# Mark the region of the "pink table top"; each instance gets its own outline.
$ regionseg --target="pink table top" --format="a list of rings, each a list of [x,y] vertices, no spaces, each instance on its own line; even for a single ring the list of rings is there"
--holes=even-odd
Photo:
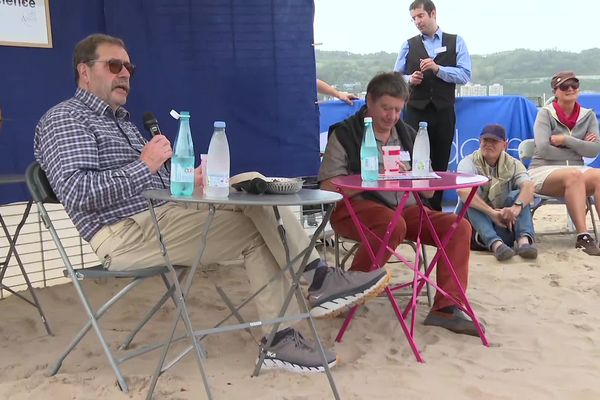
[[[483,176],[465,173],[449,172],[435,172],[440,178],[431,179],[395,180],[362,181],[361,175],[340,176],[333,178],[331,183],[340,189],[344,189],[368,191],[384,191],[393,192],[402,191],[409,192],[432,191],[468,188],[481,186],[488,182],[488,178]]]

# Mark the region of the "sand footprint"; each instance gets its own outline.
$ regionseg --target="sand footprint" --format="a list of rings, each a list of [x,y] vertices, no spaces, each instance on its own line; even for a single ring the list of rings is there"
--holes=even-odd
[[[560,285],[559,281],[560,277],[560,275],[558,274],[549,274],[545,276],[544,279],[548,279],[550,280],[549,285],[552,287],[559,287]]]
[[[591,325],[585,324],[574,324],[574,327],[579,330],[582,331],[586,332],[590,332],[594,331],[594,329]]]

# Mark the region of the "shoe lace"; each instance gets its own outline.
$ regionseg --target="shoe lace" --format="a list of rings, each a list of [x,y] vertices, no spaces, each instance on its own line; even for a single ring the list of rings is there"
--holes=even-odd
[[[294,329],[292,335],[288,336],[293,342],[295,347],[301,349],[305,349],[310,350],[312,349],[308,344],[306,340],[301,333],[300,333]]]
[[[336,268],[338,267],[334,268],[330,268],[330,275],[331,273],[333,279],[344,280],[348,280],[348,276],[353,273],[349,271],[345,271],[341,268]]]

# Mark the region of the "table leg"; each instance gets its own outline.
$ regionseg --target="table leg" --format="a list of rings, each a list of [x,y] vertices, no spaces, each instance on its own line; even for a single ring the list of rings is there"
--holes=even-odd
[[[344,201],[347,208],[361,239],[362,243],[366,246],[373,263],[371,268],[379,268],[387,250],[397,255],[396,250],[389,247],[389,241],[394,230],[402,215],[403,210],[411,193],[405,192],[395,212],[393,217],[389,223],[383,238],[378,238],[380,245],[376,255],[371,247],[366,235],[365,230],[372,235],[377,236],[366,227],[362,223],[356,214],[348,197],[344,195]],[[405,317],[401,311],[396,300],[393,295],[392,291],[388,286],[385,290],[391,305],[398,319],[416,359],[420,362],[424,361],[414,339],[414,316],[411,322],[411,330],[406,324]],[[336,342],[341,342],[345,333],[356,313],[358,306],[354,306],[350,311],[343,323],[336,338]],[[415,291],[415,284],[417,276],[423,275],[418,269],[418,255],[416,261],[411,268],[415,271],[413,286],[413,298]],[[400,260],[406,261],[404,258],[398,255]],[[417,300],[411,300],[413,303]]]
[[[289,250],[287,250],[287,241],[285,229],[282,223],[277,207],[273,207],[278,223],[278,229],[286,250],[286,257],[288,260],[288,265],[285,269],[289,271],[290,276],[292,280],[292,285],[280,310],[279,316],[281,319],[285,314],[294,293],[303,313],[307,313],[307,319],[323,361],[323,365],[335,399],[340,399],[334,379],[328,364],[322,343],[319,336],[313,319],[299,284],[301,278],[305,268],[308,263],[311,252],[314,248],[318,239],[325,228],[330,218],[333,211],[333,206],[329,205],[320,225],[316,229],[307,247],[304,252],[304,256],[298,269],[295,273],[289,266]],[[279,328],[280,322],[276,322],[273,326],[267,340],[265,347],[269,347],[271,344],[275,335]],[[259,375],[266,353],[262,351],[252,376],[257,376]]]
[[[480,336],[482,343],[486,346],[490,346],[475,313],[470,304],[467,298],[466,293],[459,280],[452,263],[445,249],[448,243],[462,220],[477,189],[475,186],[471,191],[465,202],[465,206],[457,216],[455,221],[452,225],[452,228],[447,232],[441,241],[427,213],[424,213],[422,220],[426,223],[432,237],[438,249],[426,271],[427,278],[429,276],[439,260],[442,256],[448,267],[450,273],[459,291],[460,299],[464,304],[465,312],[471,317],[476,328]],[[452,296],[446,293],[444,295],[452,300],[458,305],[460,302]],[[424,283],[422,280],[417,287],[417,296],[424,284]],[[424,207],[420,199],[416,199],[420,207]],[[405,308],[405,313],[408,311]]]
[[[152,200],[149,200],[149,209],[151,213],[153,222],[163,256],[170,271],[173,283],[175,287],[175,295],[178,305],[170,333],[165,344],[154,374],[151,381],[146,399],[151,400],[159,376],[174,364],[174,362],[169,363],[165,368],[164,363],[175,333],[176,328],[180,318],[183,319],[187,334],[195,351],[195,357],[200,370],[207,395],[209,399],[213,398],[208,379],[203,362],[204,355],[200,345],[194,336],[194,332],[185,301],[195,273],[199,265],[206,246],[208,230],[214,218],[215,211],[215,206],[210,204],[208,218],[205,224],[203,238],[198,255],[188,274],[183,289],[179,281],[175,270],[169,258],[155,213]],[[175,362],[181,358],[180,355]]]

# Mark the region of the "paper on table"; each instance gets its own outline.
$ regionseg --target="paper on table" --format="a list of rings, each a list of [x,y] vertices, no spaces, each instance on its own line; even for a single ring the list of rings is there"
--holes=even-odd
[[[484,182],[488,180],[489,179],[485,177],[480,175],[473,175],[471,176],[457,176],[456,179],[456,184],[462,184],[475,183]]]
[[[430,172],[425,175],[415,176],[412,171],[408,171],[404,172],[401,172],[397,174],[389,175],[379,174],[378,179],[381,180],[409,180],[430,179],[440,179],[440,176],[434,172]]]

